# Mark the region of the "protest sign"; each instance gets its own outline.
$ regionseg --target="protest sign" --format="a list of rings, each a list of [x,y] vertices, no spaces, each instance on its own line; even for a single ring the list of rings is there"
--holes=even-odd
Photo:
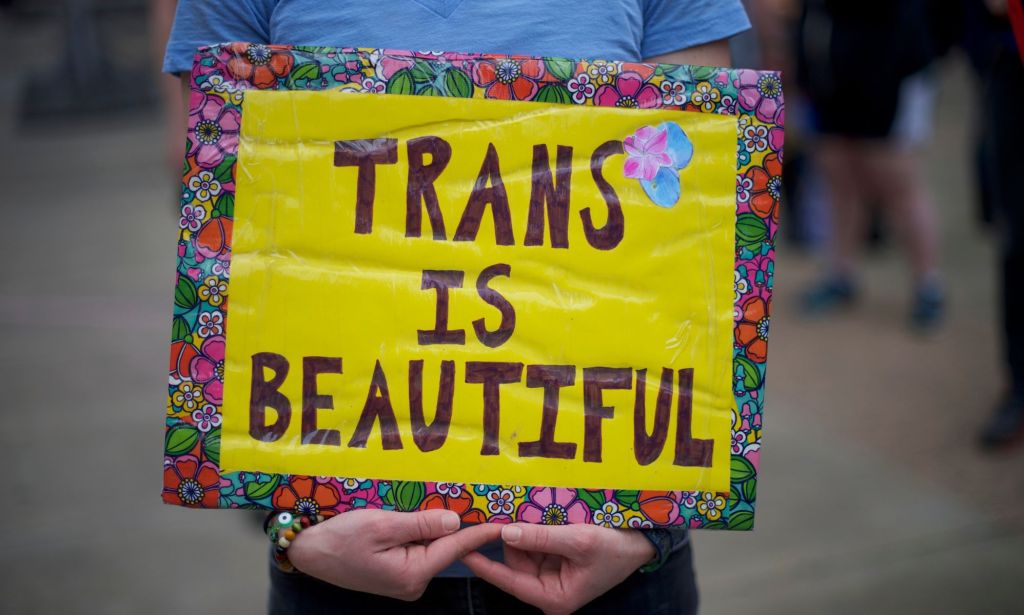
[[[753,518],[780,180],[782,97],[777,74],[729,69],[534,58],[232,44],[200,50],[194,67],[169,383],[164,500],[200,507],[260,507],[329,514],[364,507],[406,510],[449,507],[471,522],[595,523],[623,527],[673,526],[750,529]]]

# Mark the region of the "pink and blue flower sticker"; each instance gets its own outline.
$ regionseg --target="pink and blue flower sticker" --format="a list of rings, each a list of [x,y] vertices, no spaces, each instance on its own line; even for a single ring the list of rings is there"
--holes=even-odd
[[[623,141],[626,154],[624,166],[624,175],[629,178],[638,179],[648,197],[658,206],[667,208],[672,207],[678,202],[681,192],[680,171],[688,165],[693,155],[693,144],[682,128],[673,122],[665,122],[657,126],[643,126]]]

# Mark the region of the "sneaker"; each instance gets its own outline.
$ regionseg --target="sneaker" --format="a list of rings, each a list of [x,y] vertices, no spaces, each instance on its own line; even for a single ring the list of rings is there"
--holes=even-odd
[[[942,323],[945,313],[945,295],[940,286],[934,285],[920,287],[914,294],[910,317],[911,328],[919,332],[929,332],[934,330]]]
[[[853,303],[856,297],[856,293],[853,285],[848,279],[841,277],[829,277],[804,293],[802,304],[803,312],[807,315],[819,315],[834,311],[840,308],[847,307]]]
[[[996,410],[995,414],[980,434],[981,447],[992,450],[1002,448],[1024,440],[1024,394],[1012,395],[1002,404]]]

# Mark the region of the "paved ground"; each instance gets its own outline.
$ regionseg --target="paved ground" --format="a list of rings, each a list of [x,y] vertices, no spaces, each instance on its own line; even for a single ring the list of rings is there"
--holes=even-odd
[[[173,184],[162,171],[161,131],[152,116],[19,128],[11,115],[16,79],[0,85],[1,260],[0,279],[0,465],[5,471],[3,506],[8,520],[0,573],[3,612],[228,613],[261,610],[265,592],[263,540],[251,524],[234,513],[167,508],[158,502],[169,295],[174,254]],[[891,252],[871,256],[866,268],[869,293],[859,308],[840,321],[805,323],[794,317],[794,296],[816,271],[804,256],[782,249],[779,258],[758,526],[752,534],[701,533],[695,538],[705,613],[854,613],[1017,613],[1024,574],[1024,451],[993,457],[975,452],[972,437],[999,393],[993,297],[993,256],[989,239],[973,225],[966,169],[970,87],[960,66],[945,71],[939,137],[931,151],[933,184],[940,201],[952,311],[948,329],[931,340],[919,340],[904,334],[904,272]],[[51,476],[53,487],[39,487],[41,476]],[[18,37],[5,39],[8,56]]]

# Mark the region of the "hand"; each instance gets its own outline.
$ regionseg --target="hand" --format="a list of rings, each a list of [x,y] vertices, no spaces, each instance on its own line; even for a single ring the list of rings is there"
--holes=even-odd
[[[375,510],[357,510],[340,514],[300,532],[287,550],[289,559],[298,570],[329,583],[345,588],[410,601],[418,599],[434,576],[453,562],[486,543],[497,539],[502,526],[483,524],[460,530],[460,516],[453,511],[433,510],[406,513]]]
[[[549,615],[571,613],[621,582],[655,556],[654,546],[636,530],[618,530],[589,525],[549,526],[526,524],[505,525],[500,534],[504,542],[505,563],[495,562],[476,552],[469,552],[462,560],[476,575],[521,600],[539,608]]]

